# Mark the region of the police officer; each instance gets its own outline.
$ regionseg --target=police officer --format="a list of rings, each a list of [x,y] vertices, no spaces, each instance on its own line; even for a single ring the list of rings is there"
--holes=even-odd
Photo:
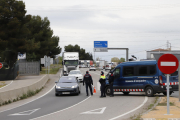
[[[114,76],[112,71],[110,71],[109,76],[109,81],[110,93],[110,97],[114,97],[113,84],[114,80]]]
[[[92,96],[93,94],[91,84],[93,85],[93,81],[91,76],[87,70],[85,76],[84,74],[83,83],[83,87],[84,85],[84,81],[86,85],[86,90],[87,96],[89,96],[88,91],[88,86],[89,88]]]
[[[106,97],[105,92],[105,80],[106,78],[103,71],[101,71],[101,75],[99,81],[101,85],[101,94],[100,98],[105,97]]]

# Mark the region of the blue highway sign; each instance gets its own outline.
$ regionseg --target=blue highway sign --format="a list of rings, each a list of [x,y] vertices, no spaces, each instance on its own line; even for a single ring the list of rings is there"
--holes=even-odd
[[[106,41],[94,41],[94,48],[107,48],[108,46],[108,42]]]

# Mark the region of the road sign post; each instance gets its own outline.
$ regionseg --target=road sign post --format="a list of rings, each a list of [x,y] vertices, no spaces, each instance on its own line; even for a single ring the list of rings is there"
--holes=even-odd
[[[170,113],[169,106],[169,74],[172,74],[173,73],[178,69],[179,63],[178,59],[176,58],[177,57],[171,54],[165,54],[161,56],[158,60],[158,67],[162,73],[163,72],[165,74],[167,74],[167,115],[171,114]]]
[[[2,65],[4,64],[0,63],[0,69],[4,66]]]

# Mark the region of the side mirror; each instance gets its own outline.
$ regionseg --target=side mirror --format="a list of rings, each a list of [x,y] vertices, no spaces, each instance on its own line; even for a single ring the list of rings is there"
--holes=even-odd
[[[55,83],[57,84],[59,82],[56,81]]]

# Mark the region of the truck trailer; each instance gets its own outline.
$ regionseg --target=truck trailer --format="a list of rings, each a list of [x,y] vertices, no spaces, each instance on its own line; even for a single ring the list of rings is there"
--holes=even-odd
[[[63,75],[66,76],[68,75],[71,70],[79,70],[79,53],[77,52],[63,52],[63,59],[62,63],[63,67]]]

